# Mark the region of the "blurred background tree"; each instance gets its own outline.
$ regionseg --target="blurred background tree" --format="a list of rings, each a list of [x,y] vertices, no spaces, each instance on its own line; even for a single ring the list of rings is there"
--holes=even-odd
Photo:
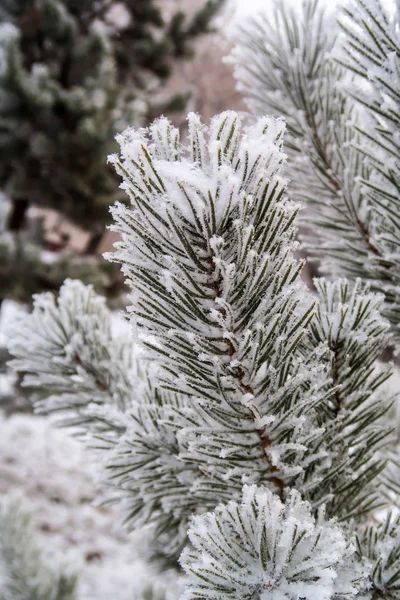
[[[117,178],[106,164],[106,156],[114,150],[114,135],[129,125],[144,125],[157,114],[182,110],[188,97],[184,88],[161,100],[160,91],[180,60],[193,58],[193,41],[211,31],[213,20],[225,0],[209,0],[194,4],[189,0],[171,2],[148,0],[0,0],[0,185],[3,189],[0,247],[0,296],[28,302],[32,293],[49,289],[57,289],[67,275],[95,284],[96,288],[112,296],[121,292],[117,271],[98,260],[99,248],[109,216],[109,206],[120,197]],[[43,247],[57,252],[43,253]]]

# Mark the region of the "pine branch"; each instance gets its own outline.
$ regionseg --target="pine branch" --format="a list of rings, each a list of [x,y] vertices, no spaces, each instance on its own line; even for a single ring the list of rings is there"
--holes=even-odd
[[[194,115],[189,117],[189,146],[180,147],[178,133],[165,119],[155,123],[147,133],[128,131],[120,138],[122,158],[112,157],[131,199],[132,208],[117,207],[113,213],[122,239],[114,258],[122,263],[132,292],[131,315],[139,340],[162,369],[157,385],[179,396],[171,408],[168,397],[147,414],[141,409],[137,433],[128,432],[122,449],[118,448],[110,469],[128,490],[128,516],[162,524],[161,529],[175,530],[170,520],[171,510],[182,524],[198,505],[213,507],[216,501],[238,496],[250,469],[252,480],[267,483],[283,498],[293,485],[318,505],[329,502],[331,514],[359,517],[383,500],[373,486],[384,464],[373,457],[374,451],[388,444],[388,431],[383,420],[391,402],[374,396],[389,374],[372,373],[371,366],[387,343],[387,326],[376,313],[381,299],[358,287],[351,293],[345,281],[323,291],[317,314],[303,287],[294,287],[301,268],[289,254],[294,246],[292,224],[296,209],[283,196],[283,182],[272,174],[265,181],[265,166],[282,163],[282,157],[264,159],[262,149],[275,152],[262,137],[270,132],[273,123],[262,120],[240,140],[240,120],[235,113],[225,113],[213,121],[209,134]],[[351,352],[342,365],[339,380],[331,381],[332,369],[326,357],[336,344],[343,344],[343,353]],[[346,311],[343,337],[333,342],[331,329]],[[154,474],[163,473],[161,490],[154,489]],[[302,337],[309,326],[314,333],[312,346]],[[343,385],[340,407],[331,403]],[[364,411],[364,428],[352,426]],[[339,444],[342,449],[336,459],[329,459]],[[172,501],[163,491],[170,481]],[[258,152],[250,146],[261,135]],[[183,541],[179,535],[172,544],[176,549]],[[149,484],[154,507],[149,511]],[[143,469],[142,452],[150,466]],[[361,452],[367,442],[372,451]],[[145,429],[147,442],[140,438]]]
[[[393,439],[393,430],[389,423],[389,416],[392,404],[397,398],[391,395],[385,385],[391,374],[391,370],[379,365],[378,360],[389,341],[388,324],[380,315],[383,298],[370,292],[369,287],[362,284],[359,279],[352,287],[346,279],[332,283],[322,279],[314,281],[320,300],[316,317],[310,324],[310,338],[314,344],[326,343],[330,356],[329,362],[330,376],[327,387],[331,392],[325,405],[320,407],[319,423],[325,427],[324,437],[317,443],[321,451],[323,447],[330,458],[327,465],[315,465],[310,474],[316,483],[320,477],[319,484],[310,492],[313,503],[324,502],[328,514],[342,519],[361,518],[384,502],[376,478],[385,466],[385,455]]]
[[[398,306],[399,270],[397,251],[399,241],[397,211],[390,209],[390,202],[396,203],[398,197],[396,160],[398,149],[381,115],[373,114],[379,103],[368,103],[362,90],[358,89],[355,77],[342,68],[358,60],[357,69],[364,58],[361,49],[369,45],[358,30],[368,25],[353,24],[345,27],[359,40],[358,54],[349,41],[347,60],[339,60],[341,67],[333,63],[338,35],[336,16],[317,0],[304,0],[301,7],[287,8],[283,2],[276,2],[273,15],[255,18],[242,29],[238,45],[233,54],[239,86],[247,95],[250,108],[256,114],[274,113],[285,115],[289,128],[288,151],[291,159],[289,170],[292,182],[292,193],[307,205],[303,220],[305,247],[317,260],[322,260],[322,271],[334,276],[360,277],[365,281],[370,281],[373,291],[385,293],[384,315],[390,320],[397,339],[399,316]],[[353,10],[351,18],[356,21],[363,13],[361,9],[357,12]],[[364,0],[356,1],[350,5],[366,4]],[[375,12],[379,0],[374,0]],[[374,17],[373,23],[383,21]],[[356,99],[361,98],[363,106]]]
[[[397,252],[400,235],[400,224],[397,217],[397,209],[400,186],[399,147],[397,136],[399,121],[400,92],[397,85],[400,68],[400,45],[398,39],[399,17],[398,11],[392,16],[388,15],[381,0],[353,0],[345,4],[339,21],[344,33],[342,45],[335,53],[335,59],[351,72],[355,73],[351,90],[348,85],[346,91],[353,96],[354,101],[366,108],[372,119],[372,123],[368,128],[361,124],[357,127],[361,139],[356,148],[364,156],[372,171],[371,176],[362,180],[370,204],[373,209],[372,216],[376,222],[375,227],[375,238],[382,241],[386,270],[386,279],[382,276],[383,282],[382,289],[387,296],[388,316],[396,329],[399,315],[398,306],[399,266]],[[363,81],[368,81],[367,87]]]
[[[50,293],[35,297],[33,315],[21,315],[11,327],[10,344],[10,353],[15,357],[9,366],[26,374],[23,384],[38,391],[39,395],[35,402],[35,408],[42,413],[63,413],[66,424],[92,429],[93,434],[106,438],[109,444],[126,429],[124,413],[132,403],[132,383],[130,378],[134,368],[131,344],[129,340],[119,341],[112,329],[111,315],[105,305],[104,299],[95,295],[90,286],[85,286],[79,281],[67,280],[61,290],[56,304],[54,295]]]
[[[158,122],[149,131],[154,147],[140,134],[127,131],[121,139],[122,159],[113,158],[135,209],[125,210],[121,205],[113,213],[123,240],[114,258],[124,261],[129,284],[134,288],[132,317],[140,328],[139,335],[148,351],[167,371],[161,383],[195,399],[199,396],[208,413],[215,403],[221,405],[232,420],[243,419],[247,431],[251,426],[260,443],[260,452],[267,464],[260,463],[260,472],[271,471],[270,477],[283,494],[284,483],[270,448],[277,436],[262,421],[265,414],[263,386],[278,385],[283,389],[287,380],[288,394],[295,393],[287,378],[296,376],[296,363],[290,355],[289,348],[295,353],[304,328],[312,315],[312,306],[299,313],[294,284],[300,270],[289,254],[293,241],[292,221],[297,208],[281,201],[284,184],[275,173],[284,159],[279,155],[281,132],[279,123],[261,121],[240,141],[240,119],[235,113],[224,113],[212,123],[209,140],[205,141],[203,128],[195,116],[189,117],[190,139],[187,149],[179,148],[177,133],[166,120]],[[257,381],[258,361],[263,355],[284,364],[276,367],[281,379],[273,385],[269,373]],[[269,346],[267,335],[270,326],[261,324],[267,311],[275,318],[274,342]],[[250,362],[245,359],[253,342],[258,346]],[[282,335],[288,336],[286,349],[278,341]],[[145,237],[143,217],[152,237]],[[281,273],[277,276],[273,264],[281,267]],[[287,240],[288,250],[281,248],[283,239]],[[157,290],[156,296],[149,285],[149,279]],[[260,151],[256,150],[255,143],[258,139]]]

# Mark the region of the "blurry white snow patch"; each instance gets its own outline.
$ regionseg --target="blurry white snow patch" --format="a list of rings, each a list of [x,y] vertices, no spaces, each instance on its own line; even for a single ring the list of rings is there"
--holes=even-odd
[[[2,352],[6,352],[6,348],[8,341],[7,327],[11,322],[20,312],[24,310],[21,305],[11,300],[4,300],[1,307],[0,316],[0,355],[1,359],[0,370],[0,400],[12,396],[16,380],[16,374],[9,371],[3,362],[4,358]]]
[[[20,304],[11,300],[5,299],[1,305],[0,318],[0,347],[6,347],[8,339],[7,329],[10,323],[15,320],[18,315],[22,312],[26,312],[26,309]]]
[[[80,600],[142,600],[149,585],[153,583],[153,598],[170,600],[179,596],[176,577],[170,574],[160,577],[138,556],[143,540],[131,535],[118,526],[118,507],[94,507],[94,502],[100,495],[95,483],[97,469],[95,456],[65,432],[54,428],[48,419],[29,415],[15,415],[7,419],[0,416],[0,494],[19,489],[33,506],[33,518],[38,530],[39,541],[59,552],[75,551],[84,565],[79,581],[78,596]]]

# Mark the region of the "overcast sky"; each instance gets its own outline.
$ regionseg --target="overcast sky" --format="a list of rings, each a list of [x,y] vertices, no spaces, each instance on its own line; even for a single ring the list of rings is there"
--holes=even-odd
[[[271,4],[271,0],[236,0],[238,8],[239,15],[244,14],[248,14],[252,12],[252,11],[256,11]],[[389,8],[393,9],[394,0],[385,0],[384,2],[387,6]],[[296,4],[300,4],[301,0],[287,0],[288,3]],[[332,6],[337,0],[325,0],[328,5]]]
[[[237,0],[238,10],[239,13],[248,13],[254,10],[257,10],[263,7],[269,1],[267,0]]]

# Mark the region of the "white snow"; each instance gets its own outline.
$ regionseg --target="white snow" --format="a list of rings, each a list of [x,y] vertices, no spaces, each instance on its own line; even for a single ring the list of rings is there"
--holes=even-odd
[[[164,597],[164,586],[168,587],[167,597],[178,597],[176,578],[171,572],[159,577],[140,557],[140,550],[145,542],[145,531],[130,536],[118,523],[118,507],[103,507],[94,505],[101,494],[96,485],[96,465],[94,456],[66,432],[55,428],[48,419],[29,415],[15,415],[7,419],[0,416],[0,494],[20,490],[30,501],[40,541],[46,546],[61,552],[74,551],[83,564],[78,591],[79,600],[138,600],[143,598],[143,591],[150,585],[155,583],[156,597]]]

